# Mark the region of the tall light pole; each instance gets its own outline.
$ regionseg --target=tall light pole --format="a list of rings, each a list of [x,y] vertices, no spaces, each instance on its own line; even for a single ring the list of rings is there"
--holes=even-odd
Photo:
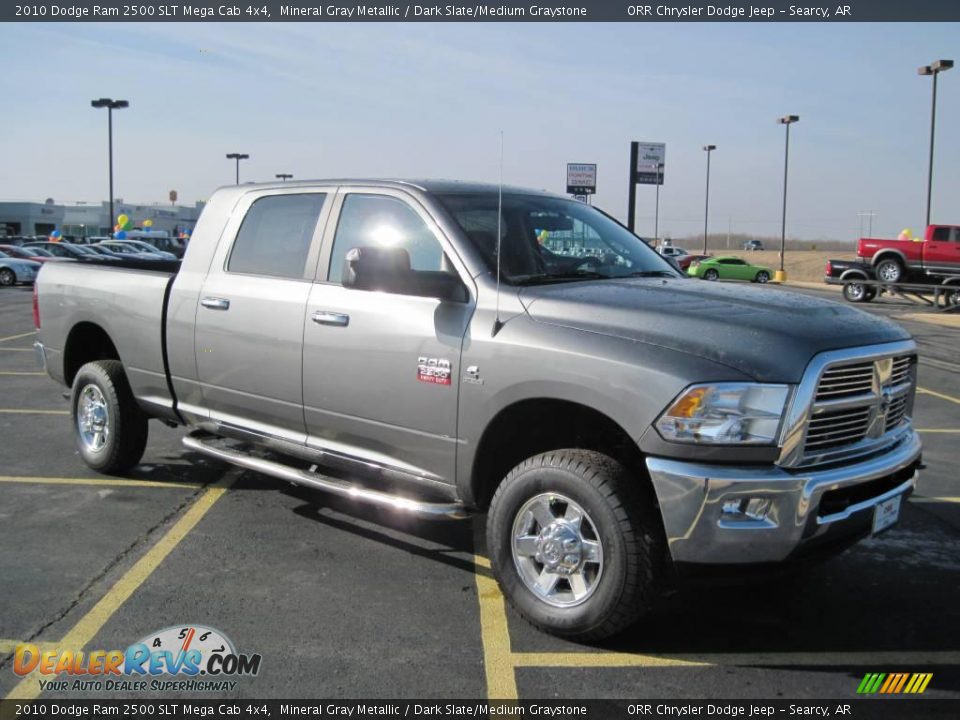
[[[230,153],[225,155],[227,159],[232,159],[236,161],[236,184],[239,185],[239,164],[240,160],[250,159],[248,154],[234,153]]]
[[[290,174],[284,173],[279,173],[274,176],[278,179],[281,179],[284,183],[288,179],[292,179],[294,175]]]
[[[704,231],[703,254],[707,255],[708,222],[709,200],[710,172],[710,159],[712,151],[716,149],[716,145],[704,145],[703,150],[707,153],[706,176],[706,189],[705,210]]]
[[[129,102],[125,100],[115,100],[108,98],[102,98],[91,101],[91,106],[97,109],[106,108],[108,111],[108,154],[109,176],[109,203],[108,234],[112,237],[112,228],[115,222],[114,213],[114,193],[113,170],[112,131],[112,111],[115,109],[121,109],[129,107]]]
[[[786,280],[786,274],[784,268],[785,246],[785,234],[787,191],[789,148],[790,126],[791,124],[799,121],[799,116],[795,115],[788,115],[778,118],[777,122],[786,126],[785,154],[784,167],[783,201],[780,258],[780,265],[779,269],[775,274],[775,281],[782,282]]]
[[[931,213],[932,181],[934,154],[935,123],[936,111],[937,77],[940,73],[953,67],[954,61],[941,59],[918,69],[918,75],[933,75],[930,144],[928,171],[927,205],[926,210],[926,225],[930,226]]]

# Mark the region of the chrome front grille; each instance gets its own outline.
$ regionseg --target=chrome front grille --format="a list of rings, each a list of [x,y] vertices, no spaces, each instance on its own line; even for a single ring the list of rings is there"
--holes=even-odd
[[[911,352],[900,354],[882,354],[866,357],[862,355],[826,362],[818,369],[819,375],[810,391],[806,425],[798,451],[792,455],[791,464],[812,465],[835,461],[867,453],[898,436],[898,432],[909,420],[914,392],[916,356]]]

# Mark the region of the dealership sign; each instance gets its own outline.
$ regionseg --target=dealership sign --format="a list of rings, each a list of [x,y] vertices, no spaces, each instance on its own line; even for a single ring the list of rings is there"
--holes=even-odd
[[[637,165],[635,169],[635,182],[639,184],[663,184],[665,168],[665,143],[644,143],[638,143]]]
[[[571,163],[567,165],[567,186],[566,193],[574,195],[587,195],[596,193],[597,164],[587,164]]]

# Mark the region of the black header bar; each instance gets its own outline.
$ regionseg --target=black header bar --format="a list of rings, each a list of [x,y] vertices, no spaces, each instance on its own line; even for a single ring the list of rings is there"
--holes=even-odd
[[[243,2],[163,2],[156,0],[80,0],[13,2],[0,2],[0,21],[15,22],[361,22],[501,22],[718,22],[939,22],[960,21],[960,2],[949,0],[758,0],[752,2],[706,2],[696,0],[663,2],[647,4],[622,0],[503,0],[496,2],[477,0],[441,0],[437,3],[382,0],[247,0]]]

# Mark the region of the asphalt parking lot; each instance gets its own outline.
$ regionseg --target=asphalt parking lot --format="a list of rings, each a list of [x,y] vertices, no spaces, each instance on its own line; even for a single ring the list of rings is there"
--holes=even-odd
[[[30,288],[0,288],[0,697],[40,697],[38,682],[13,673],[13,649],[19,642],[69,650],[120,649],[163,628],[201,623],[228,634],[240,651],[264,656],[259,674],[214,697],[275,698],[468,698],[852,698],[865,672],[933,672],[925,697],[960,698],[960,552],[960,482],[956,474],[960,436],[960,375],[955,368],[958,329],[902,320],[920,341],[922,357],[915,420],[925,443],[926,468],[916,495],[905,507],[900,525],[829,562],[775,582],[681,590],[664,601],[661,612],[614,641],[594,646],[575,645],[536,632],[506,608],[475,537],[484,520],[428,524],[372,510],[189,455],[180,445],[181,432],[152,423],[149,449],[137,471],[124,479],[96,476],[74,451],[64,392],[35,367]],[[867,310],[896,317],[905,307],[870,305]],[[83,695],[43,693],[48,699]],[[95,696],[130,697],[123,691]]]

